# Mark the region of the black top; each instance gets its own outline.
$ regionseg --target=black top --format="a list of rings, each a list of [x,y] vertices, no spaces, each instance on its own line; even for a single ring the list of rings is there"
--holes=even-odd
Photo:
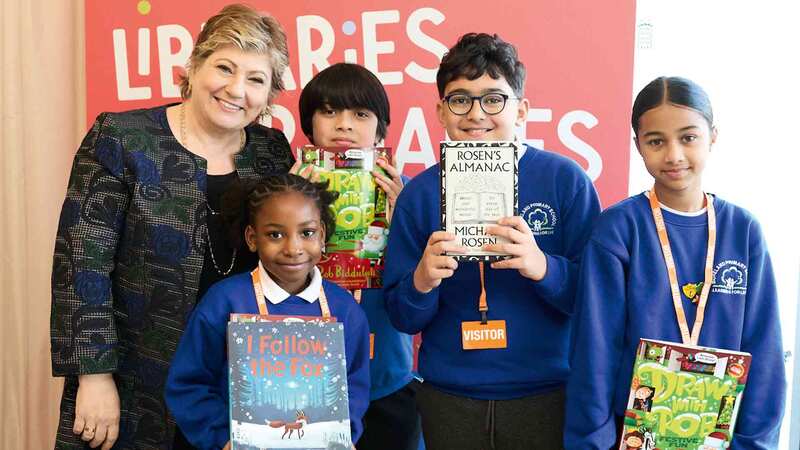
[[[240,272],[252,270],[257,264],[257,258],[255,254],[250,252],[242,237],[241,244],[237,250],[232,270],[226,275],[223,274],[230,268],[234,252],[230,237],[230,231],[226,227],[222,217],[222,198],[224,194],[238,178],[237,171],[221,175],[207,175],[207,188],[206,195],[208,204],[207,211],[208,243],[204,255],[204,261],[198,288],[198,303],[210,286],[226,277]]]

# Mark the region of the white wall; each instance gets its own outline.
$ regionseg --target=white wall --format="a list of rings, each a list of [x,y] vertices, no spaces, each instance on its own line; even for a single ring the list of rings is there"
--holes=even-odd
[[[800,3],[795,0],[736,1],[732,0],[637,0],[637,44],[634,73],[634,95],[651,80],[661,75],[685,76],[701,84],[710,95],[719,131],[719,137],[704,175],[704,189],[752,211],[762,224],[772,258],[778,285],[785,350],[795,353],[798,293],[798,275],[800,271],[800,216],[798,212],[798,163],[800,159],[800,40]],[[787,360],[787,378],[791,382],[780,446],[781,450],[798,450],[799,411],[790,411],[796,356]],[[652,179],[647,173],[638,154],[632,146],[630,192],[638,193],[652,186]],[[794,385],[794,391],[800,396],[800,386]],[[789,430],[793,414],[795,430]]]

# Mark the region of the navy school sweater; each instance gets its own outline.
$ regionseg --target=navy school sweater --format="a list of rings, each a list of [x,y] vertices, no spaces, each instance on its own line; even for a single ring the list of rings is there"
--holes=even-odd
[[[230,434],[226,334],[230,313],[242,313],[259,314],[250,274],[242,273],[228,278],[213,285],[192,314],[179,344],[170,368],[165,391],[166,402],[178,425],[190,443],[199,449],[220,449],[229,441]],[[353,443],[357,441],[363,430],[362,419],[369,403],[369,329],[365,315],[350,293],[335,284],[322,280],[332,316],[344,325],[350,423]],[[278,304],[267,304],[271,315],[317,316],[321,315],[319,302],[309,303],[295,295]]]
[[[413,337],[394,328],[389,319],[382,288],[362,289],[362,298],[360,304],[366,315],[374,341],[374,357],[370,361],[370,402],[391,395],[405,386],[413,379]],[[403,176],[403,181],[406,185],[411,178]]]
[[[365,313],[369,324],[370,331],[374,336],[374,357],[370,361],[370,401],[376,400],[392,394],[407,385],[413,378],[413,336],[397,331],[391,323],[386,310],[383,289],[362,289],[361,306]]]
[[[547,272],[545,278],[538,282],[525,278],[515,269],[495,270],[486,265],[485,278],[490,320],[506,320],[508,348],[484,350],[462,350],[461,322],[480,320],[478,301],[480,283],[478,263],[461,263],[453,276],[427,294],[420,293],[413,287],[413,275],[430,235],[441,228],[439,165],[434,165],[413,179],[401,192],[394,214],[387,251],[384,285],[387,309],[393,324],[400,330],[411,334],[423,332],[418,365],[421,376],[436,388],[455,395],[483,399],[510,399],[532,395],[561,387],[566,381],[568,370],[568,344],[579,258],[593,222],[600,209],[597,194],[590,180],[576,163],[559,155],[528,147],[519,163],[519,213],[530,225],[537,243],[547,256]]]
[[[624,414],[630,386],[635,350],[640,338],[681,342],[666,269],[648,198],[643,193],[623,201],[605,211],[599,220],[584,253],[578,294],[572,369],[568,385],[565,445],[567,449],[606,449],[615,444],[617,429],[615,418]],[[698,345],[752,353],[753,357],[731,448],[770,449],[777,446],[786,388],[776,290],[771,263],[759,224],[748,212],[715,196],[717,232],[713,282]],[[707,239],[707,215],[689,216],[663,211],[680,286],[703,281]],[[691,331],[696,314],[696,306],[681,293],[687,320]]]

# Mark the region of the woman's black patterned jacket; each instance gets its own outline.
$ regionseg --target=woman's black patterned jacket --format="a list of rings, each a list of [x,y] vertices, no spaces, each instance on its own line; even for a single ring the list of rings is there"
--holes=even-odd
[[[187,317],[194,305],[206,247],[206,161],[183,148],[169,130],[164,105],[158,108],[100,114],[83,141],[75,157],[56,237],[52,282],[51,343],[53,376],[66,376],[56,448],[83,448],[83,442],[72,433],[78,374],[114,373],[121,401],[120,437],[114,449],[165,449],[172,445],[174,423],[167,411],[162,395],[167,372]],[[245,180],[288,171],[294,161],[287,140],[281,131],[256,125],[246,127],[246,146],[234,159],[239,178]]]

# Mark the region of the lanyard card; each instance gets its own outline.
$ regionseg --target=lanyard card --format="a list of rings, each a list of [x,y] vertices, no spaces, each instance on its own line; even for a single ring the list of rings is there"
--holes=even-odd
[[[462,346],[464,350],[495,349],[507,348],[507,341],[506,324],[505,320],[491,320],[484,323],[477,321],[468,321],[462,322]]]

